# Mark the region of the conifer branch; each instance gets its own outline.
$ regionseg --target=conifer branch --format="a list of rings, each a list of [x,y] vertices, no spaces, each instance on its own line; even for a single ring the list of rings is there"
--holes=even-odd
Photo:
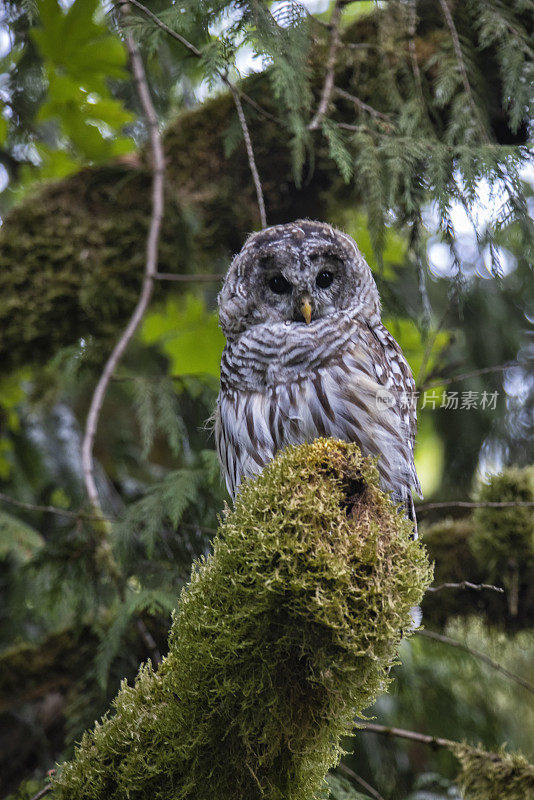
[[[534,693],[534,686],[526,680],[502,666],[484,653],[473,649],[463,643],[444,635],[424,629],[418,629],[416,634],[439,642],[452,647],[460,649],[476,658],[495,670],[524,688],[529,692]]]
[[[329,52],[326,67],[326,74],[317,111],[308,126],[308,130],[312,131],[318,129],[323,118],[326,116],[334,87],[334,76],[337,54],[341,40],[340,27],[342,12],[342,3],[338,0],[336,0],[332,14],[331,23],[332,31]]]
[[[264,198],[262,187],[254,156],[252,144],[248,127],[241,103],[240,93],[235,86],[229,79],[227,73],[216,69],[216,73],[230,91],[232,95],[242,130],[246,148],[249,165],[256,191],[261,225],[262,229],[267,226]],[[201,59],[202,53],[199,49],[180,34],[176,32],[160,19],[149,9],[137,0],[132,0],[131,4],[144,14],[166,33],[178,41],[196,57]],[[251,101],[256,110],[264,110],[247,96],[247,101]],[[128,6],[131,0],[120,0],[121,4]],[[276,120],[275,116],[268,114],[269,118]]]
[[[180,34],[172,29],[147,7],[138,0],[117,0],[117,5],[122,6],[133,6],[150,19],[158,27],[167,34],[180,43],[193,55],[197,58],[202,58],[202,52],[193,44]],[[281,124],[280,120],[275,116],[266,110],[252,98],[246,94],[240,91],[240,97],[248,104],[264,117],[278,124]],[[230,88],[230,80],[220,71],[216,71],[221,80]]]
[[[416,0],[409,0],[408,5],[408,44],[414,80],[422,107],[425,108],[421,76],[415,45],[415,39],[417,24],[417,15]]]
[[[439,0],[447,26],[448,26],[459,68],[463,86],[474,117],[479,123],[483,140],[487,143],[491,143],[474,98],[471,86],[469,80],[459,37],[448,2],[448,0]]]

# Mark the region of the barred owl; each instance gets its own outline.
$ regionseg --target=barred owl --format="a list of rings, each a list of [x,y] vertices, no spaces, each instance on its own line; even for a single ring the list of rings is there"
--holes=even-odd
[[[230,266],[219,296],[220,324],[227,341],[221,364],[221,385],[215,415],[215,432],[220,462],[230,494],[234,495],[242,479],[260,471],[279,449],[325,436],[357,443],[365,454],[377,455],[381,486],[406,507],[408,516],[414,520],[411,487],[420,493],[413,455],[417,416],[410,400],[414,390],[413,376],[398,344],[381,323],[379,295],[371,271],[352,238],[324,223],[301,220],[272,227],[250,236]]]

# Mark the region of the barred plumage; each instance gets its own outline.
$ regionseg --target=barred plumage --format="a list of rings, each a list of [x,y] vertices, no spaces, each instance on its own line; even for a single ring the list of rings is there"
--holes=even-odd
[[[412,513],[411,487],[420,492],[413,459],[416,419],[412,399],[414,388],[413,377],[397,343],[381,323],[379,297],[371,272],[351,237],[321,222],[299,221],[291,224],[275,226],[251,236],[231,265],[219,297],[221,327],[228,341],[221,361],[221,387],[214,421],[219,457],[229,492],[234,495],[242,478],[258,473],[280,448],[326,435],[358,443],[363,452],[377,456],[382,485]]]

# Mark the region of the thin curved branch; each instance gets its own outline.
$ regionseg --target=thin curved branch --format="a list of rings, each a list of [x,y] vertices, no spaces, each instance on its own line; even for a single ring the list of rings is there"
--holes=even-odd
[[[163,148],[159,132],[157,117],[148,87],[145,71],[138,49],[130,32],[126,31],[125,36],[126,45],[130,56],[131,67],[140,102],[147,121],[152,157],[152,210],[149,231],[146,244],[146,255],[144,276],[140,296],[131,318],[109,357],[93,394],[87,418],[82,448],[82,463],[85,486],[92,506],[98,512],[102,511],[94,474],[94,464],[93,449],[99,419],[108,385],[119,362],[143,317],[152,296],[155,276],[157,272],[159,239],[164,206],[164,170],[165,166]]]
[[[340,27],[342,12],[342,3],[336,0],[332,14],[331,23],[332,34],[326,67],[326,75],[317,111],[308,126],[308,130],[312,131],[319,128],[322,120],[327,113],[332,94],[334,87],[334,76],[337,54],[341,40]]]
[[[444,635],[431,631],[423,629],[416,630],[417,635],[437,641],[441,643],[464,651],[476,658],[524,688],[528,691],[534,694],[534,686],[523,678],[510,671],[492,659],[484,653],[473,649],[463,643]]]
[[[429,389],[436,388],[449,385],[455,382],[465,380],[482,375],[503,371],[509,368],[523,366],[519,361],[511,361],[503,364],[482,368],[440,380],[436,380],[434,383],[423,384],[420,390],[425,391]]]
[[[372,786],[360,776],[342,762],[337,767],[338,771],[345,775],[353,781],[357,783],[375,800],[384,800],[383,796]]]
[[[340,87],[334,86],[333,91],[335,94],[354,104],[355,106],[373,117],[381,119],[391,124],[392,123],[390,116],[378,110],[366,103],[356,96],[348,92]]]
[[[452,508],[466,508],[470,509],[481,508],[502,508],[525,507],[534,507],[534,501],[497,501],[493,502],[489,501],[486,502],[456,501],[446,502],[425,503],[414,506],[417,514],[439,509]]]
[[[239,93],[234,84],[229,82],[228,85],[232,95],[242,130],[243,136],[245,143],[249,165],[256,191],[261,224],[262,229],[266,227],[267,223],[265,207],[262,185],[256,165],[252,144],[248,127],[239,95]]]

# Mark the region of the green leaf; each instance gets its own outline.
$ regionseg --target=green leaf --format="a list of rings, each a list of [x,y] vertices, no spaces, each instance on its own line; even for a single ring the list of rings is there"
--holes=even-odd
[[[191,294],[183,300],[169,299],[163,310],[149,314],[145,318],[141,333],[143,341],[148,344],[158,344],[170,361],[170,370],[172,374],[183,375],[208,374],[219,377],[220,360],[225,338],[219,328],[217,314],[213,312],[208,312],[202,300]]]

